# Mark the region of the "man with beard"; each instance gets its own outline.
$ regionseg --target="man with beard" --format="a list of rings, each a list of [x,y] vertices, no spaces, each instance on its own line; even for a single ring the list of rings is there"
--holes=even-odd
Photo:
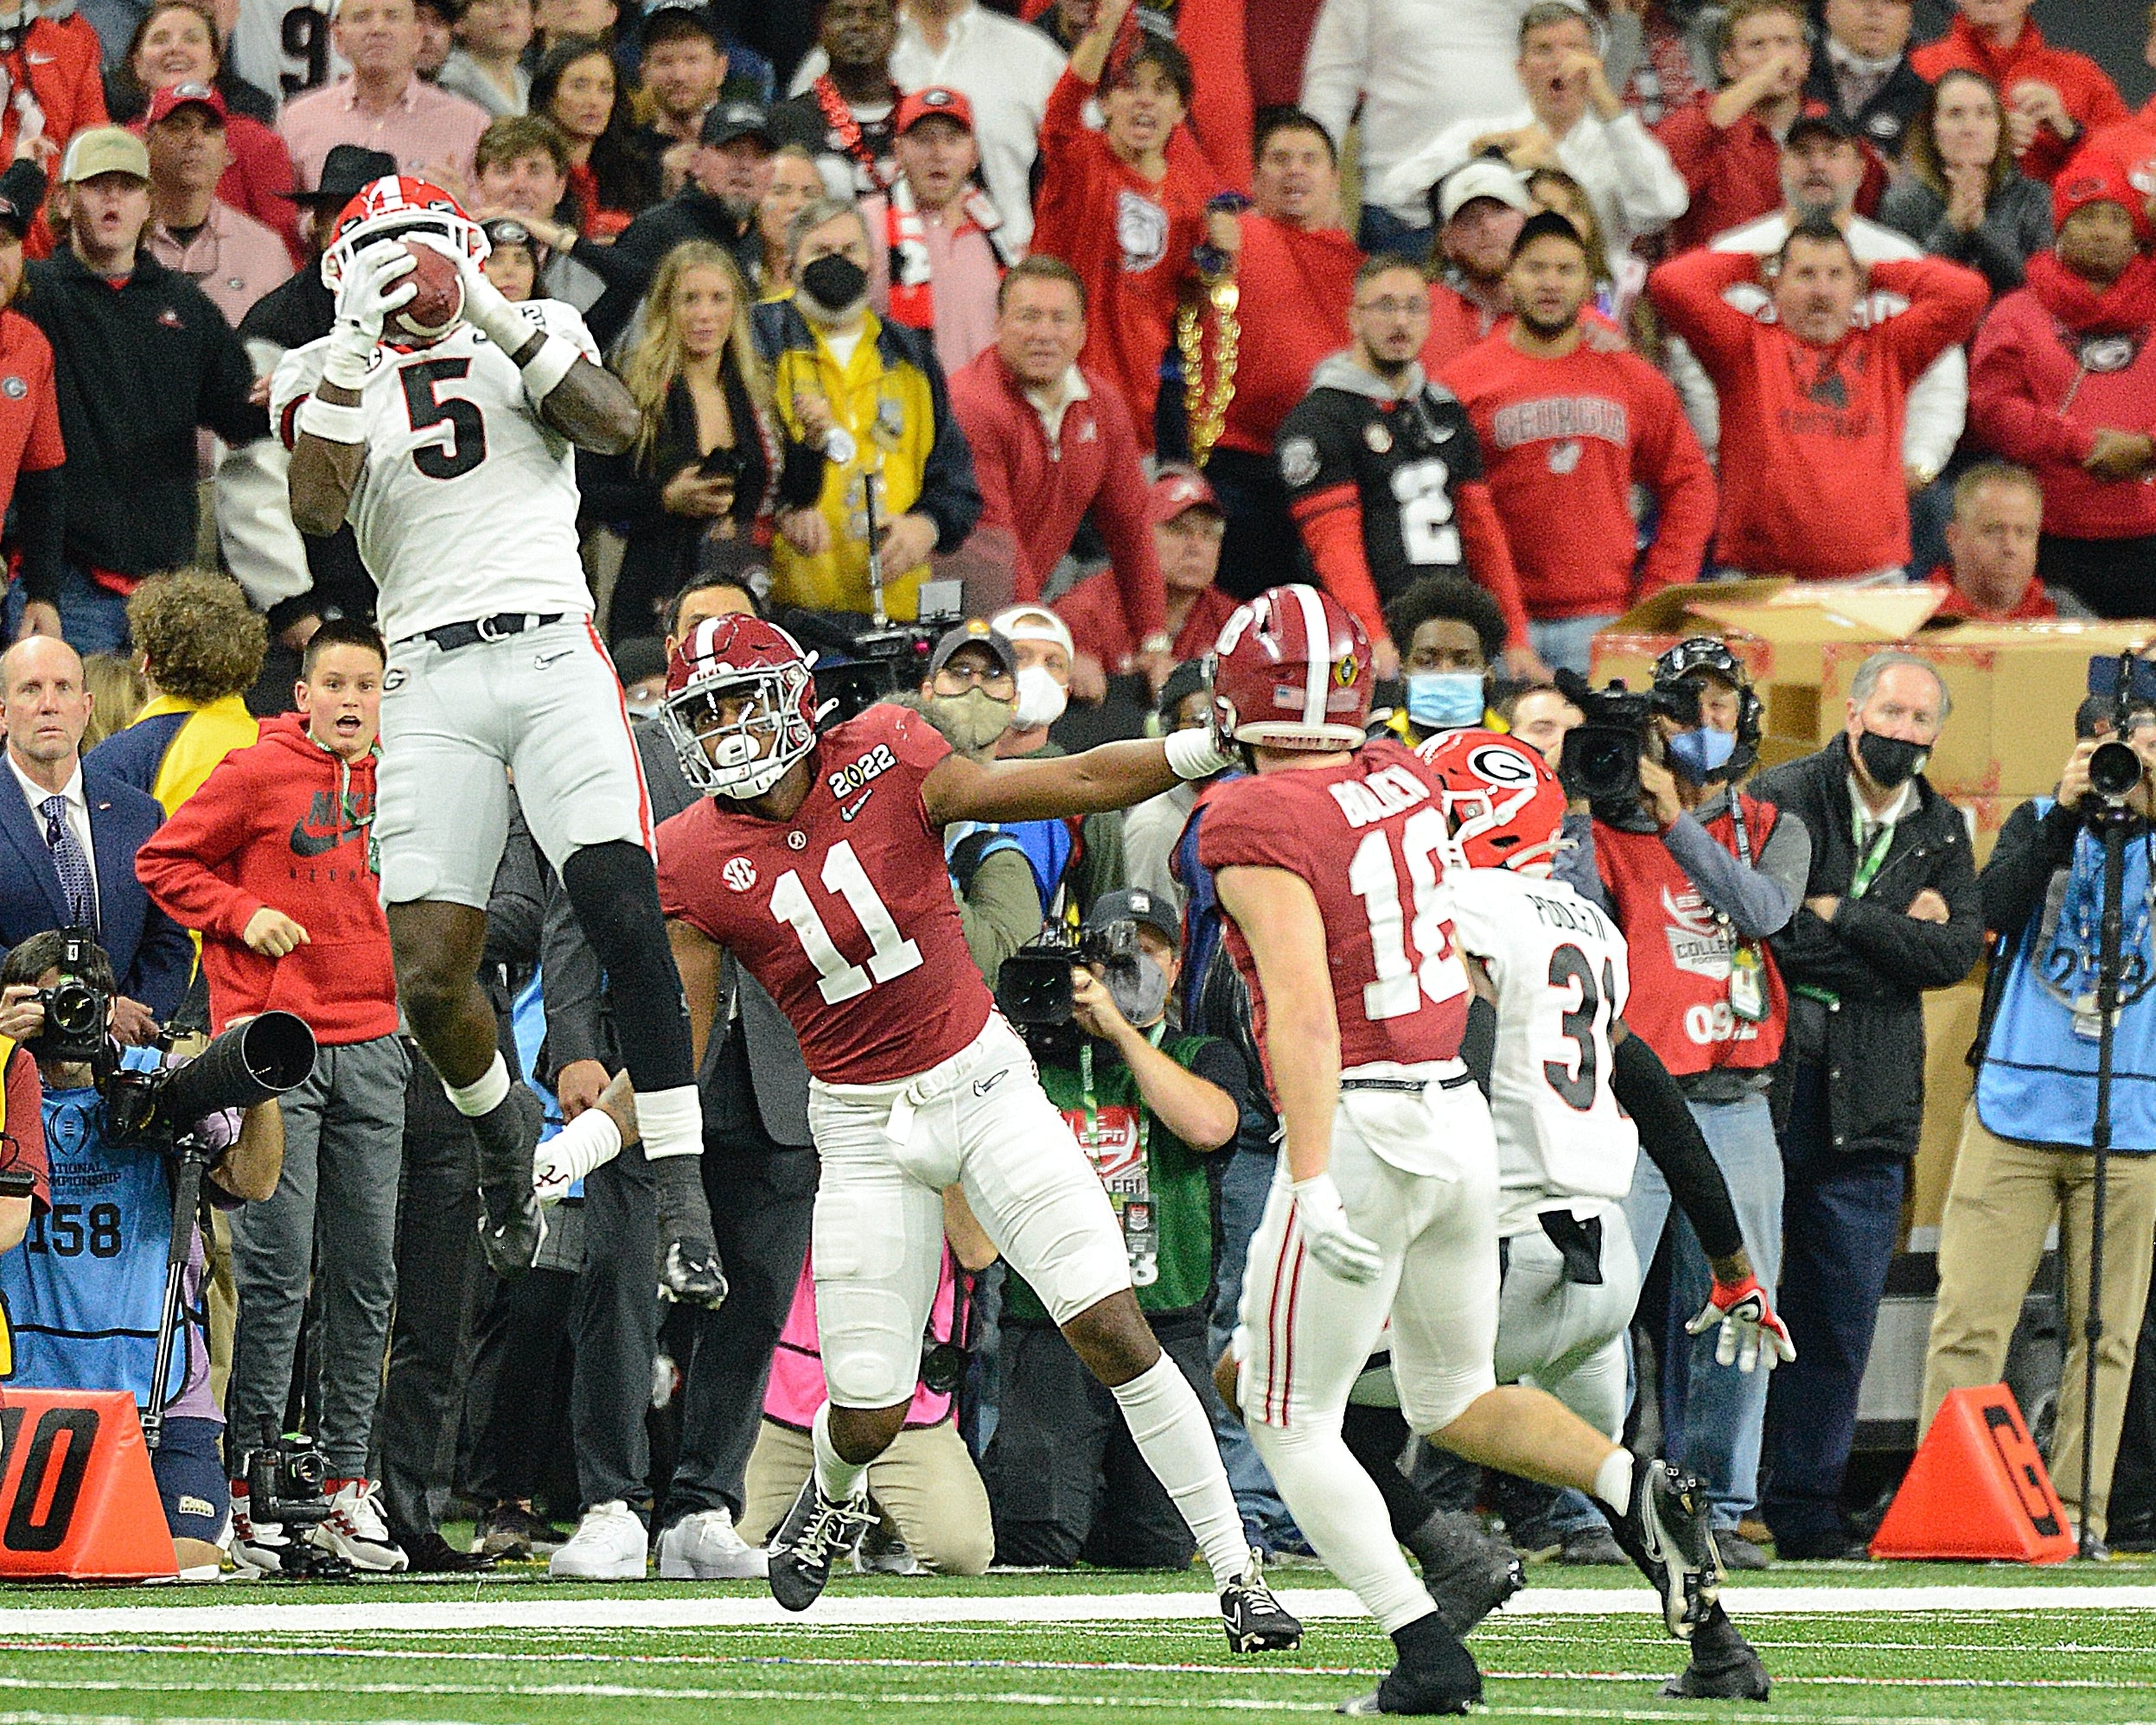
[[[827,188],[832,197],[860,198],[885,188],[892,178],[896,112],[902,93],[892,75],[891,60],[899,30],[895,0],[825,0],[819,19],[819,43],[825,64],[819,71],[813,58],[801,67],[793,98],[780,108],[791,134],[812,142]]]
[[[1724,484],[1716,557],[1730,570],[1839,580],[1904,569],[1911,556],[1906,493],[1878,483],[1900,449],[1910,381],[1948,347],[1967,340],[1987,309],[1990,290],[1981,275],[1941,258],[1878,263],[1866,271],[1829,215],[1807,213],[1776,254],[1770,287],[1776,321],[1770,324],[1728,302],[1726,290],[1758,278],[1759,261],[1741,253],[1697,252],[1661,266],[1649,278],[1647,296],[1671,329],[1686,339],[1714,382],[1721,407]],[[1859,328],[1853,313],[1866,292],[1897,295],[1910,303],[1901,315]]]
[[[1716,485],[1671,385],[1636,353],[1599,352],[1587,343],[1581,315],[1594,290],[1584,242],[1565,217],[1547,211],[1528,220],[1514,245],[1507,284],[1516,312],[1510,322],[1451,364],[1444,377],[1469,411],[1496,510],[1505,528],[1536,653],[1547,663],[1585,672],[1591,635],[1649,592],[1697,578],[1715,522]],[[1635,576],[1636,528],[1630,500],[1636,483],[1655,499],[1659,525],[1655,543]]]
[[[1468,347],[1484,338],[1512,309],[1505,279],[1513,245],[1527,217],[1537,210],[1519,174],[1502,160],[1479,158],[1466,163],[1431,190],[1439,228],[1429,290],[1429,327],[1419,353],[1423,369],[1433,376]]]
[[[1446,572],[1470,574],[1496,598],[1507,618],[1509,669],[1539,678],[1506,536],[1490,500],[1475,433],[1458,399],[1425,374],[1434,294],[1448,290],[1424,280],[1419,266],[1381,252],[1362,265],[1355,281],[1351,347],[1319,365],[1309,393],[1282,423],[1277,452],[1292,513],[1321,584],[1361,621],[1373,645],[1373,665],[1381,680],[1400,674],[1400,646],[1387,631],[1382,608],[1420,576]]]

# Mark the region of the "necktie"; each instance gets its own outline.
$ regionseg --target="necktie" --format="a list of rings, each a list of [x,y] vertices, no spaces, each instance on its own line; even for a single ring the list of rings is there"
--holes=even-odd
[[[97,925],[94,887],[87,859],[66,818],[66,799],[55,794],[39,804],[47,821],[46,838],[67,902],[71,925],[95,929]]]

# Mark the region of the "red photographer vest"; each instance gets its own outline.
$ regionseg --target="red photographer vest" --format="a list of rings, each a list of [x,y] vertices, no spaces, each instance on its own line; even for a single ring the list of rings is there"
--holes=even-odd
[[[1624,833],[1598,821],[1593,831],[1598,869],[1629,946],[1631,988],[1623,1017],[1674,1076],[1687,1076],[1714,1069],[1760,1070],[1771,1066],[1779,1055],[1786,1024],[1787,998],[1779,971],[1764,941],[1750,943],[1763,958],[1767,1014],[1758,1023],[1738,1017],[1730,1003],[1731,952],[1739,943],[1655,833]],[[1756,862],[1778,819],[1773,806],[1741,795],[1750,852]],[[1702,824],[1717,843],[1736,854],[1735,824],[1726,809]]]

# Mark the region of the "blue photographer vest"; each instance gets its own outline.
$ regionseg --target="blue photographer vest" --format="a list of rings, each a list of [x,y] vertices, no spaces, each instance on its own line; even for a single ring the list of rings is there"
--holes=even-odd
[[[1978,1118],[1995,1136],[2033,1143],[2087,1148],[2092,1140],[2098,1050],[2092,1004],[2102,894],[2102,846],[2086,831],[2077,834],[2063,894],[2056,875],[2043,906],[2010,951],[1993,961],[2009,964],[1976,1079]],[[2148,846],[2132,837],[2124,847],[2122,953],[2127,981],[2114,1036],[2114,1080],[2111,1105],[2113,1149],[2125,1154],[2156,1152],[2156,997],[2134,1001],[2135,990],[2150,988],[2156,941],[2152,936]],[[2038,818],[2053,805],[2051,798],[2034,799]],[[2073,1003],[2076,996],[2088,997],[2078,1015]]]
[[[112,1148],[105,1140],[104,1102],[95,1089],[47,1091],[42,1104],[52,1208],[35,1219],[21,1248],[0,1256],[0,1290],[14,1338],[14,1384],[22,1387],[130,1391],[139,1405],[148,1405],[170,1238],[172,1194],[162,1155]],[[203,1346],[200,1310],[184,1313],[160,1405],[170,1405],[185,1384],[193,1353]]]

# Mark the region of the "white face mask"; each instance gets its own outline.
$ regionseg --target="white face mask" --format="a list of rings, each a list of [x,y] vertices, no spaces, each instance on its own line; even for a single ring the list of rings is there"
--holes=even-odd
[[[1016,729],[1023,730],[1049,725],[1062,716],[1068,703],[1067,691],[1043,665],[1033,665],[1020,670],[1017,678],[1017,698],[1012,722]]]

